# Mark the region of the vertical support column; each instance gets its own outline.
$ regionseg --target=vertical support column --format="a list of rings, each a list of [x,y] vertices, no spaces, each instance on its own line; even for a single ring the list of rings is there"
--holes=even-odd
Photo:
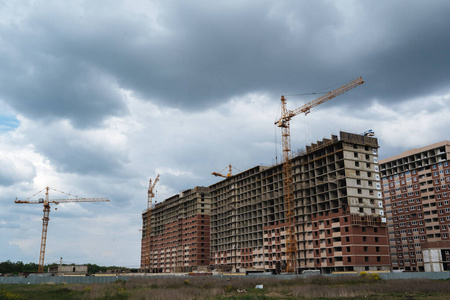
[[[286,100],[283,95],[281,98],[282,103],[281,120],[282,123],[278,125],[282,128],[283,156],[284,193],[285,201],[285,212],[287,227],[287,237],[286,241],[287,259],[287,272],[294,272],[296,259],[295,258],[297,249],[295,233],[293,198],[292,166],[291,161],[292,157],[291,152],[290,129],[290,123],[286,106]]]
[[[44,211],[43,222],[42,235],[41,240],[40,253],[39,262],[38,273],[42,273],[43,272],[44,262],[46,243],[47,235],[47,230],[48,226],[49,218],[50,205],[47,203],[45,203],[43,213]]]

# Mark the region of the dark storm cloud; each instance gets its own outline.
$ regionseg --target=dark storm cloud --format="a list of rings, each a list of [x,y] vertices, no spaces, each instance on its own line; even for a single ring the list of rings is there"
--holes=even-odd
[[[375,98],[382,102],[399,101],[445,89],[450,79],[448,54],[450,47],[450,38],[447,33],[450,23],[447,13],[450,9],[449,1],[434,1],[426,4],[422,1],[334,2],[323,1],[245,2],[210,3],[206,2],[163,2],[132,9],[120,1],[113,7],[106,2],[80,2],[69,6],[37,2],[24,19],[1,29],[2,56],[9,59],[2,62],[0,96],[18,111],[34,118],[68,118],[78,127],[97,125],[108,116],[126,114],[127,110],[117,88],[124,88],[143,98],[164,105],[188,109],[200,109],[217,105],[233,96],[253,91],[268,92],[274,95],[313,91],[351,80],[361,75],[369,84],[348,94],[348,101]]]
[[[450,74],[448,70],[449,66],[450,36],[447,31],[450,26],[450,20],[447,15],[450,10],[450,1],[435,1],[427,5],[422,1],[398,1],[379,7],[372,5],[366,8],[370,12],[369,21],[383,28],[385,34],[382,39],[378,39],[380,45],[372,45],[377,49],[368,55],[361,53],[362,60],[359,60],[365,71],[367,79],[371,82],[368,88],[368,93],[385,101],[409,99],[429,94],[444,93],[449,91]]]
[[[105,117],[112,115],[123,115],[127,110],[113,77],[102,71],[94,64],[87,62],[82,56],[74,57],[68,52],[59,51],[59,47],[65,43],[65,37],[77,33],[68,31],[62,32],[60,26],[54,22],[51,27],[47,23],[54,19],[61,21],[62,27],[78,26],[67,20],[63,20],[62,14],[54,11],[55,15],[50,15],[51,8],[47,13],[45,22],[39,23],[40,14],[46,7],[39,7],[41,1],[31,8],[32,12],[19,22],[0,27],[0,54],[3,58],[0,64],[0,99],[8,102],[16,111],[33,119],[43,119],[50,122],[60,118],[69,119],[76,127],[86,127],[101,124]],[[70,15],[70,10],[64,13]]]
[[[25,19],[25,26],[2,29],[2,42],[8,46],[2,55],[10,58],[3,66],[1,90],[2,97],[20,112],[36,118],[57,116],[70,119],[78,126],[97,124],[107,115],[122,114],[126,111],[123,101],[115,88],[117,84],[142,96],[172,106],[199,108],[212,105],[231,96],[249,91],[293,92],[309,90],[350,79],[360,74],[372,82],[371,94],[376,98],[406,97],[428,92],[448,82],[446,52],[450,47],[448,36],[442,34],[450,24],[444,14],[450,6],[447,2],[435,2],[425,5],[421,2],[369,4],[346,10],[348,3],[304,2],[283,3],[211,4],[193,5],[189,3],[161,4],[161,11],[154,20],[142,14],[121,13],[120,7],[103,11],[101,5],[85,4],[72,13],[57,6],[49,7],[36,4],[36,10]],[[359,37],[372,33],[376,27],[381,27],[380,36],[352,40],[352,36]],[[351,16],[354,9],[359,16]],[[355,26],[347,25],[350,20]]]
[[[449,83],[447,52],[450,48],[449,38],[445,31],[450,27],[450,21],[446,15],[450,4],[443,2],[434,2],[425,6],[422,2],[384,2],[371,4],[322,2],[307,2],[303,1],[280,4],[268,2],[262,4],[233,2],[221,5],[204,3],[197,5],[180,2],[176,5],[162,4],[162,11],[158,19],[161,32],[145,22],[122,22],[121,34],[116,37],[108,35],[108,41],[121,39],[120,46],[100,60],[104,69],[111,74],[120,74],[120,85],[131,90],[145,98],[154,100],[166,105],[194,109],[211,106],[232,96],[252,91],[266,91],[276,94],[310,91],[342,83],[362,74],[368,83],[364,91],[356,90],[347,97],[358,99],[364,96],[378,99],[382,101],[402,100],[436,91]],[[92,63],[99,62],[100,54],[92,59]],[[110,24],[103,24],[105,31]]]
[[[119,95],[112,91],[106,78],[88,66],[74,62],[63,61],[51,58],[41,62],[32,62],[33,72],[18,75],[19,78],[3,77],[0,86],[4,98],[19,112],[33,119],[46,119],[49,123],[57,118],[64,118],[72,120],[75,126],[82,127],[101,124],[105,116],[112,115],[120,115],[127,111]]]
[[[363,97],[377,98],[382,101],[399,101],[437,91],[448,84],[450,75],[447,71],[449,66],[450,37],[447,33],[450,23],[447,13],[450,9],[450,2],[433,2],[429,5],[417,1],[379,2],[375,3],[347,2],[297,2],[284,6],[273,4],[263,6],[249,5],[238,10],[208,7],[200,10],[194,6],[181,7],[170,20],[176,20],[171,23],[171,28],[180,28],[190,40],[185,43],[184,52],[190,58],[187,70],[191,70],[196,80],[187,79],[184,88],[197,82],[210,89],[208,93],[199,89],[195,98],[189,99],[211,102],[215,95],[227,97],[248,90],[265,90],[275,94],[312,91],[362,75],[369,84],[350,93],[346,97],[357,99]],[[177,98],[189,98],[189,93],[180,94]]]

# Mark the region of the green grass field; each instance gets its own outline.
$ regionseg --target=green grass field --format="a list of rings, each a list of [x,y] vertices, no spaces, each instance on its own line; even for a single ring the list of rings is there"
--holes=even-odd
[[[208,277],[161,277],[133,278],[125,282],[120,280],[116,282],[107,284],[51,284],[29,285],[0,285],[0,300],[9,299],[133,299],[168,299],[172,300],[183,299],[384,299],[450,299],[450,280],[391,280],[385,281],[369,277],[364,278],[348,277],[333,278],[318,276],[305,279],[300,278],[287,280],[282,280],[275,277],[232,277],[228,278]],[[256,285],[263,285],[263,289],[255,289]]]

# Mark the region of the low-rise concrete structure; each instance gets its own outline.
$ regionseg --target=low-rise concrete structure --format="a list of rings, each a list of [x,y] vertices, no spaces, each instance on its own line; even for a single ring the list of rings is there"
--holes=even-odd
[[[84,265],[59,265],[57,266],[50,266],[48,269],[48,273],[51,273],[56,276],[69,275],[87,275],[88,273],[88,266]]]

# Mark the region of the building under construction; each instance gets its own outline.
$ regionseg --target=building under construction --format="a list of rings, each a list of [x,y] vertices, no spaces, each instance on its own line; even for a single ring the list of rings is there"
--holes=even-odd
[[[157,204],[147,210],[142,214],[143,220],[141,255],[141,269],[151,272],[159,273],[164,272],[188,272],[198,270],[206,269],[210,262],[210,196],[208,187],[196,187],[192,189],[184,191],[167,199],[163,202]]]
[[[409,150],[398,155],[380,161],[384,197],[389,225],[389,235],[392,266],[394,270],[419,271],[450,271],[450,141],[444,141],[421,148]]]
[[[155,272],[191,271],[207,265],[214,269],[235,272],[257,272],[268,271],[276,273],[286,271],[286,243],[287,229],[285,217],[285,201],[283,193],[283,164],[278,164],[270,167],[258,166],[229,177],[209,187],[197,187],[174,196],[155,206],[151,211],[151,234],[147,240],[148,210],[143,215],[143,237],[141,266]],[[338,271],[390,270],[389,248],[379,172],[377,138],[341,132],[339,137],[334,135],[308,147],[292,159],[293,173],[296,248],[295,259],[295,272],[311,269],[319,269],[323,274]]]
[[[296,243],[295,264],[295,273],[310,269],[319,269],[323,273],[343,271],[390,270],[389,249],[386,220],[384,213],[378,161],[378,146],[377,139],[372,137],[340,132],[340,137],[333,135],[330,139],[326,139],[306,147],[306,151],[299,153],[292,159],[294,203],[295,215],[294,219]],[[285,218],[285,202],[283,194],[283,165],[279,164],[271,167],[258,166],[245,171],[210,186],[211,200],[211,267],[226,271],[253,272],[270,271],[276,273],[286,271],[286,244],[287,226]]]

